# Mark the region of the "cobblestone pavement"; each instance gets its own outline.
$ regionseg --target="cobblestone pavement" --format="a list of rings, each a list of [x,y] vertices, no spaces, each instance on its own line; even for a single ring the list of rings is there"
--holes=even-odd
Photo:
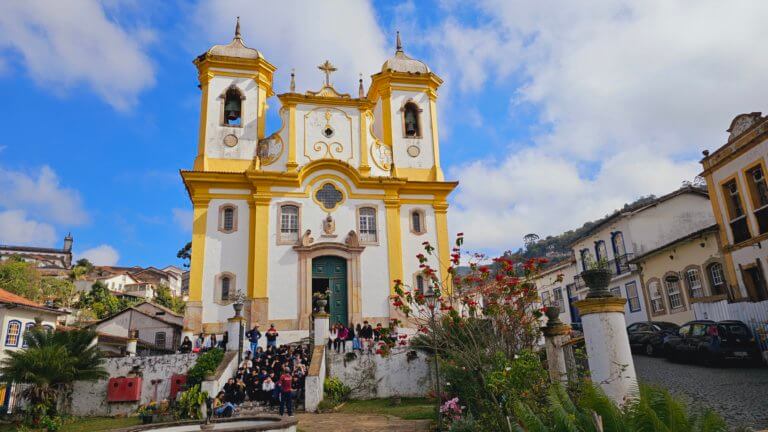
[[[299,422],[298,428],[302,432],[366,432],[375,431],[398,432],[423,432],[429,430],[429,420],[404,420],[393,416],[383,415],[349,414],[339,413],[309,414],[301,413],[297,415]]]
[[[675,394],[687,397],[692,404],[700,403],[718,411],[732,427],[747,426],[757,429],[768,429],[768,367],[751,368],[735,366],[720,368],[710,368],[697,365],[672,363],[662,358],[654,358],[634,355],[636,371],[640,380],[644,382],[662,385]]]

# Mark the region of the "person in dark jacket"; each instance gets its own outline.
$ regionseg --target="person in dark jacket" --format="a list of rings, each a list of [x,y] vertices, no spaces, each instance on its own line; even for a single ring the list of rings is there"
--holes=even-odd
[[[183,341],[179,348],[179,352],[182,353],[189,353],[191,352],[193,347],[192,342],[188,336],[185,336]]]
[[[250,343],[250,351],[253,353],[257,353],[258,343],[262,335],[259,330],[259,326],[257,323],[253,328],[246,333],[246,337],[247,337]]]

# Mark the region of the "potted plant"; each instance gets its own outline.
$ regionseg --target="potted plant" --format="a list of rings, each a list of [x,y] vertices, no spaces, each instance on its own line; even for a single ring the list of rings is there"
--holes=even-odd
[[[327,305],[330,294],[330,289],[323,292],[317,292],[312,295],[315,301],[315,305],[317,308],[319,313],[325,313],[325,306]]]
[[[152,424],[158,411],[157,402],[151,401],[146,404],[140,406],[137,411],[138,417],[142,420],[142,424]]]
[[[608,286],[612,277],[612,273],[608,266],[608,262],[603,258],[597,261],[590,258],[585,263],[587,268],[581,273],[581,277],[589,289],[589,293],[587,294],[587,298],[598,298],[611,297],[612,295],[608,289]]]
[[[246,297],[243,291],[238,289],[233,298],[234,302],[233,304],[233,308],[236,314],[236,316],[240,316],[241,313],[243,308]]]

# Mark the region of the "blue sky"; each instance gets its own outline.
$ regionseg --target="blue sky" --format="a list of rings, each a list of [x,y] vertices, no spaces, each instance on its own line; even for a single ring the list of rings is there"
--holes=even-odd
[[[700,151],[721,146],[731,119],[738,113],[763,110],[768,92],[764,84],[768,63],[754,44],[768,34],[759,18],[768,6],[759,1],[730,4],[714,1],[650,0],[642,3],[613,0],[539,2],[486,0],[469,3],[456,0],[414,1],[196,1],[88,0],[52,2],[34,1],[0,3],[0,207],[0,243],[58,246],[66,232],[73,232],[76,252],[103,264],[162,265],[177,263],[175,252],[190,238],[190,206],[177,170],[190,168],[196,151],[199,103],[194,56],[231,38],[235,16],[241,16],[244,40],[277,66],[276,91],[285,92],[291,67],[296,69],[299,91],[318,88],[323,76],[314,67],[327,58],[340,68],[333,80],[339,89],[354,92],[359,72],[367,79],[393,51],[395,29],[402,30],[406,52],[427,62],[446,82],[440,92],[441,156],[449,178],[461,181],[449,214],[452,231],[465,231],[469,247],[494,253],[519,246],[525,233],[555,234],[601,216],[643,194],[668,192],[698,174]],[[272,100],[269,127],[274,131],[278,100]]]

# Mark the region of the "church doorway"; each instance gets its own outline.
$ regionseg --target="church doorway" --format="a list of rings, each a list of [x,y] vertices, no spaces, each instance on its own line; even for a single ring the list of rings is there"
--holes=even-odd
[[[334,256],[321,256],[312,259],[312,293],[314,294],[319,292],[330,291],[330,297],[328,303],[328,309],[331,324],[341,323],[348,326],[347,262],[346,259]]]

